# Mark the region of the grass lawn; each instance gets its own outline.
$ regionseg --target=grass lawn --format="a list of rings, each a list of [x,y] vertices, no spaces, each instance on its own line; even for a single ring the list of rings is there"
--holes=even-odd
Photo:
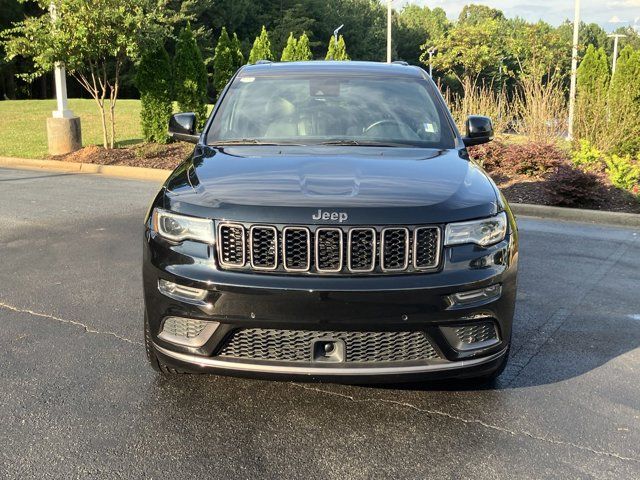
[[[9,156],[29,158],[43,158],[48,154],[47,145],[46,119],[56,107],[55,100],[12,100],[0,102],[0,156]],[[139,100],[118,100],[116,107],[116,139],[121,146],[142,142],[142,138],[139,119],[140,105]],[[69,108],[81,118],[81,125],[83,145],[102,145],[102,130],[97,105],[93,99],[69,99]]]
[[[0,102],[0,156],[8,156],[39,159],[46,157],[48,153],[46,126],[46,119],[56,107],[56,100],[9,100]],[[115,114],[116,118],[116,138],[118,146],[128,146],[142,142],[140,122],[140,100],[133,100],[122,99],[117,101]],[[102,145],[102,130],[97,105],[93,99],[69,99],[69,107],[81,120],[83,146],[94,145]],[[213,106],[209,105],[209,113]]]

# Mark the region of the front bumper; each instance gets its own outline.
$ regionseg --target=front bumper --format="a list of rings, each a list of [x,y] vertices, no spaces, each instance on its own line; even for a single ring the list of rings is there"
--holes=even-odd
[[[143,271],[146,315],[156,353],[163,363],[184,370],[271,378],[278,377],[346,381],[409,381],[418,378],[459,378],[489,374],[498,368],[508,349],[516,295],[517,245],[512,237],[486,249],[468,244],[444,249],[443,269],[439,273],[361,277],[338,277],[241,273],[219,270],[205,246],[187,242],[171,244],[147,229],[145,238]],[[233,333],[244,328],[331,331],[424,332],[438,353],[438,358],[403,362],[330,363],[230,358],[219,356],[220,351]],[[163,320],[172,316],[219,322],[219,326],[203,346],[191,347],[168,342],[159,337]],[[470,325],[481,320],[494,321],[499,341],[483,348],[463,350],[455,348],[442,332],[441,327]],[[195,306],[167,297],[158,291],[158,279],[207,290],[206,306]],[[501,297],[463,308],[451,308],[446,297],[453,293],[478,289],[497,284],[502,286]]]

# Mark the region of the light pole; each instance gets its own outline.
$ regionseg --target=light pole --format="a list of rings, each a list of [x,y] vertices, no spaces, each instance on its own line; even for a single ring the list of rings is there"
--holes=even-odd
[[[576,98],[576,82],[577,72],[578,50],[579,35],[580,13],[580,0],[575,0],[574,26],[573,39],[571,69],[571,78],[570,89],[569,108],[568,129],[568,133],[567,137],[569,141],[573,139],[575,106]]]
[[[77,150],[82,147],[81,130],[80,118],[76,117],[68,107],[67,100],[66,75],[64,64],[56,61],[54,69],[54,75],[57,105],[57,109],[52,112],[52,117],[46,119],[48,143],[48,150],[51,155],[62,155]],[[57,20],[57,14],[54,2],[50,2],[50,15],[53,29]]]
[[[622,34],[609,34],[608,37],[610,38],[614,38],[614,48],[612,64],[612,76],[615,74],[617,62],[618,52],[618,42],[620,38],[624,38],[628,35]]]
[[[338,38],[338,34],[340,30],[344,27],[344,24],[342,24],[337,28],[333,31],[334,39],[337,45]]]
[[[392,40],[392,0],[388,0],[387,3],[387,63],[391,63],[392,59],[392,44],[391,46]]]
[[[437,49],[436,47],[432,47],[428,49],[427,52],[429,55],[429,74],[431,78],[432,76],[433,68],[432,61],[433,55],[436,53]]]

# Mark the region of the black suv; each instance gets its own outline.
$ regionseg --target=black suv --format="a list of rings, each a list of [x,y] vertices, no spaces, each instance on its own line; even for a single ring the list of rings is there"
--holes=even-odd
[[[408,65],[359,62],[261,63],[241,68],[227,86],[201,133],[195,131],[196,118],[191,112],[172,116],[169,129],[174,138],[195,143],[194,153],[173,172],[156,197],[147,216],[144,243],[145,338],[148,358],[154,368],[167,373],[208,372],[354,382],[409,381],[444,377],[494,379],[504,368],[508,356],[515,300],[518,242],[516,223],[505,200],[488,175],[469,158],[466,147],[491,140],[493,133],[489,118],[474,116],[468,118],[466,136],[462,138],[436,86],[422,69]]]

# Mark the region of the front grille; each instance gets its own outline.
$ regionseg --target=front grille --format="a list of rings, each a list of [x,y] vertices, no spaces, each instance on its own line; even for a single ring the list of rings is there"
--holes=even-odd
[[[414,273],[435,271],[440,267],[441,253],[441,227],[435,226],[362,227],[259,225],[219,222],[217,253],[221,268],[251,271],[326,274],[373,274]]]
[[[222,357],[274,361],[309,362],[312,357],[311,353],[314,341],[343,341],[345,345],[345,361],[357,363],[413,361],[436,359],[440,357],[425,334],[419,331],[407,332],[367,332],[321,331],[249,328],[234,331],[224,344],[218,355]]]
[[[471,344],[489,341],[497,338],[497,333],[493,322],[484,322],[486,323],[475,324],[456,328],[456,335],[463,344]]]

